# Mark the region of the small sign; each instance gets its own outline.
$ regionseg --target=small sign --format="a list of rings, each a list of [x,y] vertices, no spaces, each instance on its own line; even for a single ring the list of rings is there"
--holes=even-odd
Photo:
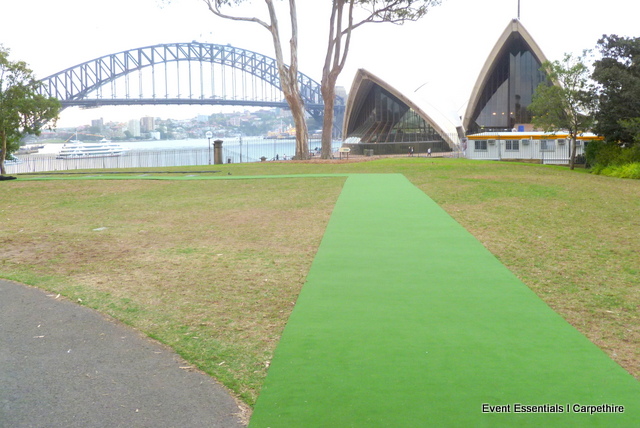
[[[351,148],[346,147],[342,147],[338,149],[338,150],[340,154],[340,159],[342,159],[342,154],[345,153],[348,160],[350,149]]]

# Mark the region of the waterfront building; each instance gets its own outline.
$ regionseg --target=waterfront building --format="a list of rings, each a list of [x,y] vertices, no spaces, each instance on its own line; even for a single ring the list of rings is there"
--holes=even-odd
[[[468,135],[483,132],[500,132],[513,130],[522,131],[532,131],[531,121],[532,117],[528,109],[537,86],[547,79],[540,69],[546,58],[537,44],[518,19],[513,19],[501,35],[486,61],[474,87],[463,120],[463,125]]]
[[[130,132],[132,137],[140,137],[141,135],[141,125],[139,120],[131,119],[133,120],[129,120],[128,124],[127,129]]]
[[[91,128],[96,132],[102,132],[104,127],[104,119],[102,118],[98,119],[91,120]]]
[[[411,147],[415,153],[426,153],[429,148],[435,152],[451,151],[458,146],[461,128],[457,129],[456,125],[433,108],[417,88],[405,88],[403,82],[393,83],[361,68],[356,74],[348,97],[343,125],[343,133],[346,147],[358,154],[383,154],[408,153]]]
[[[473,89],[463,120],[467,136],[462,143],[462,149],[466,157],[472,159],[533,161],[548,164],[565,164],[569,162],[571,148],[570,137],[566,132],[547,133],[534,131],[532,123],[532,115],[528,109],[538,85],[546,81],[547,77],[541,69],[542,63],[548,60],[535,41],[519,20],[513,19],[502,34],[488,57]],[[576,152],[579,161],[583,156],[585,147],[590,141],[602,138],[591,134],[582,134],[577,137]]]
[[[421,94],[420,88],[409,87],[401,80],[405,76],[384,79],[366,70],[359,70],[354,79],[347,103],[343,128],[345,143],[350,148],[358,150],[374,149],[377,154],[406,152],[406,146],[414,146],[417,150],[425,151],[428,146],[434,151],[445,151],[459,148],[466,135],[488,132],[533,131],[532,116],[528,109],[537,86],[546,80],[545,74],[540,70],[543,62],[547,59],[533,38],[518,19],[513,19],[507,26],[491,51],[474,85],[463,117],[448,116],[434,108],[431,100]]]
[[[141,131],[142,133],[146,133],[151,132],[155,130],[155,118],[153,117],[143,117],[140,119],[141,127]]]

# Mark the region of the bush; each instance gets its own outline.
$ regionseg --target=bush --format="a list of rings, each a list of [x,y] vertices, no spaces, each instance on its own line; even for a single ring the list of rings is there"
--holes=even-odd
[[[585,154],[592,173],[623,178],[633,178],[640,179],[640,146],[637,145],[629,148],[622,148],[618,144],[596,141],[589,143],[585,149]]]
[[[614,165],[621,165],[634,162],[640,162],[640,151],[638,147],[626,148],[621,148],[618,144],[599,141],[593,141],[588,144],[585,149],[586,158],[589,164],[594,166],[599,165],[604,167]]]
[[[600,175],[603,175],[620,178],[636,179],[640,179],[640,162],[636,162],[627,164],[615,166],[606,166],[606,167],[597,165],[592,168],[592,173]]]
[[[640,179],[640,165],[639,161],[634,163],[630,163],[616,167],[613,176],[623,178]]]

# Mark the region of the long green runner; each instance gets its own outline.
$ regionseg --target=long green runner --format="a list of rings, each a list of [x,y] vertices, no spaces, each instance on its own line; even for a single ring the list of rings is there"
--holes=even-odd
[[[568,426],[640,427],[640,383],[553,311],[509,271],[470,234],[402,175],[366,175],[350,175],[340,196],[305,284],[278,346],[251,420],[250,427],[513,427]]]

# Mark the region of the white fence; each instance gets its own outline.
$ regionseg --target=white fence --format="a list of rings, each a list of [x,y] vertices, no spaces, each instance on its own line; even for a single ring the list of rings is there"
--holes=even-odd
[[[570,158],[571,142],[567,139],[493,139],[490,138],[486,139],[467,140],[465,153],[467,158],[471,159],[494,160],[537,160],[541,163],[546,164],[567,164]],[[584,142],[578,139],[576,147],[577,151],[577,157],[583,155]]]
[[[205,147],[198,148],[143,150],[129,150],[118,156],[92,157],[83,157],[59,159],[57,154],[36,154],[16,156],[18,162],[6,162],[5,166],[8,174],[30,173],[87,169],[105,169],[188,166],[207,165],[214,163],[213,147],[208,147],[205,139]],[[263,156],[267,160],[290,160],[295,153],[295,140],[268,140],[257,138],[255,139],[245,139],[243,143],[236,140],[223,143],[223,163],[234,163],[259,162]],[[319,141],[313,140],[309,143],[312,150],[321,145]],[[334,151],[340,146],[341,142],[334,142]]]

